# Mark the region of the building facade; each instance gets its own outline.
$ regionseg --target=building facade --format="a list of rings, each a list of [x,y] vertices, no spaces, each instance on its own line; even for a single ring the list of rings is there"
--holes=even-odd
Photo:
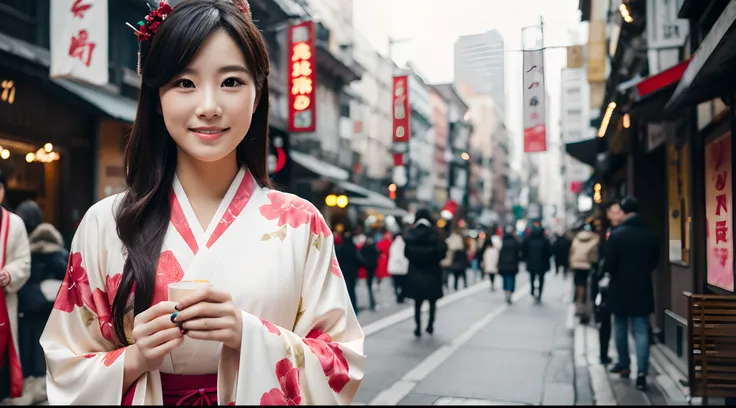
[[[471,86],[475,94],[491,94],[503,114],[505,110],[505,61],[504,40],[501,34],[496,30],[491,30],[485,33],[461,36],[454,45],[454,74],[456,83]]]

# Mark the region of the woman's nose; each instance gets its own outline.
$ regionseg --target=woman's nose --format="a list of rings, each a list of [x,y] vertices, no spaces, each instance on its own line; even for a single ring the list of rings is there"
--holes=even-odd
[[[218,101],[217,97],[216,90],[213,89],[205,88],[203,92],[202,99],[197,111],[197,115],[202,117],[209,118],[217,117],[222,115],[222,109]]]

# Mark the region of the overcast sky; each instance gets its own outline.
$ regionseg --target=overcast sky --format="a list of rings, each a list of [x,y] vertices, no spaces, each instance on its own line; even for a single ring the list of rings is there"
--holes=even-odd
[[[504,36],[506,51],[506,125],[512,132],[517,147],[521,136],[521,77],[522,66],[521,39],[522,28],[539,24],[541,14],[544,18],[546,46],[569,45],[577,41],[570,37],[570,30],[580,30],[578,0],[354,0],[354,22],[356,29],[380,51],[385,52],[388,48],[388,37],[410,40],[394,46],[392,52],[395,61],[401,66],[407,59],[415,62],[421,74],[430,83],[453,81],[453,49],[456,39],[462,35],[480,33],[493,29],[498,30]],[[545,50],[545,67],[547,87],[551,104],[548,108],[548,132],[559,132],[560,69],[566,64],[566,51],[562,48]]]

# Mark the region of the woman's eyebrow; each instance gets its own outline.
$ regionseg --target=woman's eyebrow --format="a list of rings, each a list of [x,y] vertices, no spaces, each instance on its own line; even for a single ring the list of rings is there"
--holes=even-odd
[[[229,65],[219,68],[218,71],[219,73],[234,72],[240,72],[248,74],[250,74],[249,70],[245,67],[241,65]]]

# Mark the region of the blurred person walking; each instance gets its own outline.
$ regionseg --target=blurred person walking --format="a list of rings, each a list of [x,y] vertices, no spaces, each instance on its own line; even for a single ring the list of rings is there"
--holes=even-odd
[[[519,264],[522,258],[522,250],[521,245],[515,235],[513,227],[508,227],[505,232],[502,239],[499,251],[498,268],[498,273],[502,276],[504,293],[508,304],[512,304],[512,296],[515,291],[516,285],[516,276],[519,271]]]
[[[458,291],[458,283],[461,277],[465,288],[467,288],[467,271],[469,264],[467,249],[468,251],[467,243],[461,234],[460,228],[456,226],[446,241],[447,247],[447,254],[445,259],[449,258],[449,268],[448,268],[454,277],[454,290]]]
[[[399,304],[404,303],[405,295],[405,282],[409,267],[409,262],[404,253],[405,251],[405,240],[401,232],[399,232],[394,235],[392,243],[389,250],[388,260],[388,264],[387,268],[392,277],[396,299]]]
[[[624,219],[621,225],[612,232],[608,241],[605,268],[610,275],[610,282],[608,292],[608,305],[614,316],[615,337],[619,360],[610,371],[625,377],[630,376],[628,333],[630,325],[635,340],[638,372],[636,383],[637,388],[643,390],[647,388],[646,376],[648,375],[650,348],[650,324],[649,315],[654,312],[653,284],[651,275],[658,264],[660,256],[659,239],[646,225],[643,219],[637,214],[639,206],[635,199],[626,197],[621,201],[620,206],[624,214]]]
[[[554,255],[555,265],[555,275],[558,275],[562,268],[563,279],[567,279],[568,270],[570,269],[570,265],[569,261],[570,257],[570,252],[572,243],[570,239],[568,238],[566,233],[562,233],[557,235],[555,240],[552,245],[552,250]]]
[[[356,287],[358,279],[358,270],[360,266],[359,253],[351,230],[346,226],[342,235],[342,241],[340,245],[336,247],[336,256],[345,281],[352,306],[356,315],[359,313],[356,294]]]
[[[375,311],[377,306],[374,295],[374,284],[376,276],[376,271],[378,264],[379,253],[373,236],[369,234],[366,237],[365,241],[359,251],[361,264],[365,268],[366,274],[366,283],[368,288],[369,302],[369,306],[370,310]]]
[[[42,210],[34,201],[26,200],[17,207],[16,211],[23,221],[29,234],[31,261],[30,278],[18,293],[18,336],[20,347],[20,359],[24,377],[24,390],[22,399],[28,404],[35,404],[46,400],[46,365],[43,350],[39,342],[42,333],[49,317],[66,272],[69,252],[64,246],[63,237],[53,225],[44,222]]]
[[[540,303],[544,285],[545,274],[550,270],[551,266],[550,260],[552,256],[552,250],[550,242],[544,234],[544,230],[536,226],[532,231],[529,237],[524,240],[522,246],[523,258],[526,264],[527,271],[530,273],[531,294],[535,299],[537,303]],[[538,283],[535,289],[535,281]]]
[[[494,245],[492,235],[488,235],[484,241],[483,248],[481,252],[482,254],[481,267],[483,272],[489,276],[490,284],[490,288],[493,293],[495,290],[495,278],[499,271],[499,258],[500,252],[499,248]]]
[[[436,301],[443,296],[442,279],[442,270],[440,263],[447,253],[447,245],[439,234],[433,227],[433,223],[430,211],[426,209],[419,209],[416,214],[414,224],[407,234],[405,248],[405,255],[409,262],[408,274],[406,280],[405,291],[407,297],[414,299],[416,328],[413,334],[417,337],[421,337],[421,307],[425,300],[429,302],[429,319],[426,329],[427,333],[432,334],[434,330],[434,325],[436,309]]]
[[[569,264],[574,274],[574,282],[576,293],[576,315],[580,316],[584,315],[584,306],[586,302],[588,279],[598,260],[598,252],[599,238],[592,230],[591,224],[586,224],[582,230],[578,232],[572,242],[569,253]]]

